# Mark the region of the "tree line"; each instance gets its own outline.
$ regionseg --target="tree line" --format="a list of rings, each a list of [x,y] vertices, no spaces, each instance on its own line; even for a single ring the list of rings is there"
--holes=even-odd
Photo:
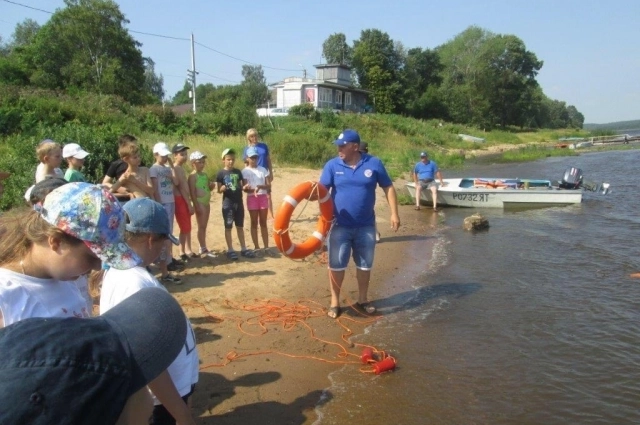
[[[397,114],[422,119],[439,119],[488,129],[513,126],[524,128],[582,128],[585,118],[574,106],[546,97],[535,78],[544,64],[517,36],[497,34],[473,25],[436,49],[416,47],[407,49],[400,41],[394,41],[388,34],[377,29],[366,29],[349,46],[343,33],[334,33],[323,42],[323,55],[327,63],[351,66],[354,85],[371,92],[371,101],[378,113]],[[139,42],[132,37],[126,27],[129,22],[113,0],[65,0],[65,7],[55,11],[48,22],[41,26],[29,19],[17,25],[10,41],[0,40],[0,84],[61,91],[72,94],[86,92],[118,96],[134,105],[159,104],[165,96],[162,76],[156,74],[153,60],[142,55]],[[246,125],[244,115],[255,113],[255,108],[265,102],[269,95],[267,83],[261,66],[242,65],[243,82],[237,85],[198,85],[195,89],[199,111],[223,114],[230,127]],[[191,86],[188,80],[182,90],[173,96],[172,104],[188,103]]]
[[[546,97],[535,78],[544,64],[534,53],[526,49],[524,42],[514,35],[496,34],[476,26],[471,26],[434,50],[417,47],[407,49],[400,41],[394,41],[388,34],[377,29],[362,30],[359,38],[349,45],[343,33],[333,33],[323,42],[323,55],[327,63],[343,64],[351,67],[353,79],[357,86],[371,91],[377,112],[401,114],[417,118],[434,118],[486,128],[514,126],[525,128],[582,128],[585,118],[574,106]]]

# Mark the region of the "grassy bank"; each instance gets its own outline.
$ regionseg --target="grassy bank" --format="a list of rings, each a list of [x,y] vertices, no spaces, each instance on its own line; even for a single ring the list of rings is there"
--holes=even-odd
[[[306,167],[319,168],[337,152],[331,143],[343,128],[353,128],[359,131],[363,140],[369,143],[370,152],[383,160],[393,178],[406,177],[422,151],[427,151],[443,170],[461,167],[466,160],[489,153],[499,154],[507,161],[531,160],[557,154],[562,155],[575,154],[568,150],[548,150],[547,146],[553,145],[558,138],[589,135],[583,131],[538,131],[534,132],[506,131],[485,132],[476,128],[431,120],[418,120],[392,115],[370,114],[359,115],[353,114],[335,115],[329,112],[320,114],[314,120],[301,117],[281,117],[269,120],[256,118],[252,121],[270,148],[276,172],[279,167]],[[221,165],[220,154],[224,148],[233,148],[240,152],[245,144],[244,134],[222,135],[204,131],[188,132],[183,125],[174,133],[166,128],[160,131],[131,118],[127,120],[106,120],[92,123],[84,119],[75,119],[57,123],[36,124],[29,129],[3,136],[0,140],[0,169],[13,173],[6,185],[5,195],[0,200],[0,207],[4,209],[23,204],[22,193],[32,182],[36,165],[35,146],[43,139],[50,138],[62,143],[77,142],[91,153],[85,164],[85,174],[92,182],[100,182],[109,162],[117,158],[117,137],[123,133],[135,134],[146,148],[144,154],[145,163],[150,164],[153,160],[149,149],[158,141],[165,141],[171,145],[179,141],[188,145],[192,150],[200,150],[209,157],[206,173],[213,177]],[[457,134],[467,134],[486,139],[484,143],[464,142]],[[189,123],[189,117],[181,117],[179,123]],[[208,121],[206,116],[196,118],[201,122]],[[141,115],[147,123],[151,114]]]

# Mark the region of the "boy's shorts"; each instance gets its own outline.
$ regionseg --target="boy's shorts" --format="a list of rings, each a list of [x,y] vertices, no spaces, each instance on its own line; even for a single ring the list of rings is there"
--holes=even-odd
[[[247,199],[247,208],[249,211],[256,210],[264,210],[268,209],[268,198],[267,194],[259,194],[257,195],[248,195],[246,199]]]
[[[331,230],[327,241],[329,257],[329,269],[335,271],[342,271],[346,269],[348,265],[350,255],[353,253],[352,257],[357,268],[366,271],[371,270],[374,260],[375,244],[376,246],[375,237],[376,233],[375,226],[369,226],[354,228],[348,228],[334,225]]]
[[[241,202],[240,204],[235,204],[223,205],[222,209],[222,213],[224,224],[225,229],[231,229],[235,223],[235,227],[244,227],[244,206]]]
[[[175,208],[175,203],[171,202],[173,203],[164,203],[162,204],[164,208],[167,213],[169,220],[169,233],[173,233],[174,220],[176,207]]]
[[[175,216],[181,233],[191,233],[191,216],[189,213],[188,205],[184,197],[176,195],[174,196],[175,204]]]

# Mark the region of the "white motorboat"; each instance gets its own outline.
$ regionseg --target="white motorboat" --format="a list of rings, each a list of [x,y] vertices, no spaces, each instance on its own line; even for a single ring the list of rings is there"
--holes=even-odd
[[[522,206],[528,204],[551,205],[565,205],[581,203],[584,190],[597,191],[601,189],[605,195],[609,188],[609,184],[583,184],[581,170],[576,168],[570,168],[566,172],[562,181],[556,186],[550,180],[507,178],[458,178],[444,179],[444,186],[438,183],[437,200],[437,205],[444,206],[495,208],[503,208],[511,206]],[[425,189],[421,191],[421,201],[429,205],[433,204],[431,190]],[[406,186],[415,203],[415,186],[412,181],[406,184]]]

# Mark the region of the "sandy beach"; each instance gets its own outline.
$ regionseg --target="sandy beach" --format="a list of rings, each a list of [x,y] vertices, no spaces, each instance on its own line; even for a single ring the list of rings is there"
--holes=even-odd
[[[195,330],[201,362],[200,379],[191,403],[194,415],[203,424],[311,424],[318,418],[314,408],[329,384],[328,374],[343,367],[361,369],[359,358],[362,348],[345,342],[341,336],[349,333],[360,334],[376,320],[384,320],[384,315],[374,318],[364,317],[347,308],[338,322],[328,318],[325,313],[330,301],[325,254],[313,255],[302,261],[287,259],[272,246],[273,254],[253,259],[241,258],[237,261],[229,261],[223,253],[226,248],[221,217],[221,195],[213,194],[211,204],[211,215],[207,236],[208,248],[220,254],[217,258],[194,258],[181,274],[184,284],[166,286],[183,307]],[[389,227],[389,210],[382,190],[377,190],[377,221],[382,240],[377,249],[369,296],[371,302],[388,295],[394,289],[382,286],[412,259],[406,254],[415,236],[428,234],[438,224],[438,215],[429,209],[415,212],[411,206],[400,207],[401,229],[394,233]],[[276,212],[286,192],[302,181],[319,179],[320,170],[297,169],[275,169],[272,195]],[[316,202],[298,206],[291,230],[292,241],[305,240],[315,227],[318,208]],[[354,266],[350,264],[342,291],[342,306],[348,306],[358,297]],[[249,232],[250,225],[248,214],[245,219],[245,234],[249,249],[253,248]],[[197,250],[195,219],[193,220],[192,247]],[[404,181],[399,180],[394,183],[398,191],[404,190]],[[420,259],[429,261],[429,252],[423,252]],[[323,401],[330,402],[331,394],[327,393]],[[235,249],[239,248],[234,230]]]

